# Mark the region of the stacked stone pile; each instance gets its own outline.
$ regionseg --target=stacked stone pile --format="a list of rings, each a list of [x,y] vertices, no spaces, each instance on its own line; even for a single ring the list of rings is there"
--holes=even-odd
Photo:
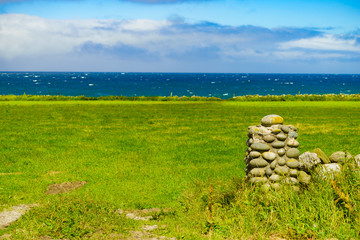
[[[276,115],[268,115],[261,119],[261,125],[251,126],[248,129],[248,139],[246,144],[249,147],[246,152],[245,162],[247,166],[245,170],[250,183],[262,183],[269,187],[279,188],[281,182],[293,184],[298,184],[299,182],[308,183],[310,180],[310,176],[305,172],[301,170],[302,165],[299,161],[299,152],[298,147],[300,143],[296,140],[298,136],[296,127],[289,125],[283,125],[283,117]]]

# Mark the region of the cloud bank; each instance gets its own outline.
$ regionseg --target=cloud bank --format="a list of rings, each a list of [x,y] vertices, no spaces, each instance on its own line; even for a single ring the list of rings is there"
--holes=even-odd
[[[316,29],[282,28],[271,29],[254,26],[225,26],[207,22],[195,24],[169,20],[157,21],[145,19],[129,20],[51,20],[38,17],[20,14],[1,14],[0,20],[0,70],[35,70],[58,71],[172,71],[245,72],[320,72],[339,71],[343,68],[345,72],[355,71],[360,62],[360,36],[355,34],[343,35],[331,35]]]

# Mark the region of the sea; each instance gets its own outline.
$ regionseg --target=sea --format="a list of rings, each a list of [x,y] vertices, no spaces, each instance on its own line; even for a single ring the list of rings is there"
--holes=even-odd
[[[360,74],[264,74],[242,73],[146,73],[124,72],[0,72],[0,95],[39,95],[90,96],[94,97],[105,96],[191,96],[218,97],[224,99],[246,95],[321,94],[360,94]]]

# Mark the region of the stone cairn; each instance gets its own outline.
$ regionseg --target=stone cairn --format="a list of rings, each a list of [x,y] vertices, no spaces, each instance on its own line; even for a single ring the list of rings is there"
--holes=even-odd
[[[251,126],[248,129],[248,136],[249,138],[246,143],[249,148],[247,150],[245,160],[246,166],[245,171],[247,175],[246,177],[250,183],[262,183],[264,187],[278,189],[281,182],[295,185],[299,183],[300,178],[309,180],[309,177],[305,172],[301,171],[301,165],[298,159],[299,157],[299,151],[297,148],[300,143],[296,140],[298,136],[296,127],[289,125],[283,125],[284,120],[281,116],[275,115],[269,115],[262,118],[261,125]]]

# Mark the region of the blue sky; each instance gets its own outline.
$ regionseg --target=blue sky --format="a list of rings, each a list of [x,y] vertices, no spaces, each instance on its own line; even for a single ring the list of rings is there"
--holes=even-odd
[[[109,0],[105,1],[93,0],[0,0],[0,71],[99,71],[174,72],[266,72],[289,73],[360,73],[360,1],[332,1],[236,0]]]

